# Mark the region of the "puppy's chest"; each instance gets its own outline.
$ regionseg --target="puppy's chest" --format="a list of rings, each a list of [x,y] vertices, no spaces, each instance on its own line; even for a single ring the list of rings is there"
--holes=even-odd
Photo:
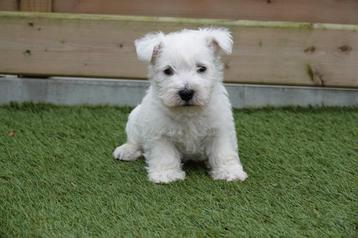
[[[172,127],[170,131],[166,135],[170,141],[172,141],[180,152],[181,153],[187,155],[200,154],[204,154],[207,145],[215,133],[215,129],[211,127],[203,121],[186,121],[185,123],[177,124],[176,126]]]

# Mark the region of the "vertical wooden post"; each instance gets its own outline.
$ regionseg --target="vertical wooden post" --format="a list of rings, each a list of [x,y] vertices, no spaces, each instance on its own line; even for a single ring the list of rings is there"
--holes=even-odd
[[[52,0],[20,0],[20,11],[24,11],[41,12],[52,12]]]

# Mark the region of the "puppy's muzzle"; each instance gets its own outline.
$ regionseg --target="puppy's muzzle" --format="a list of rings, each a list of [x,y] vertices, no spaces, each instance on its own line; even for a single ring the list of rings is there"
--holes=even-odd
[[[193,98],[195,91],[191,89],[183,88],[185,89],[183,89],[179,91],[178,92],[179,97],[183,100],[183,101],[188,102]]]

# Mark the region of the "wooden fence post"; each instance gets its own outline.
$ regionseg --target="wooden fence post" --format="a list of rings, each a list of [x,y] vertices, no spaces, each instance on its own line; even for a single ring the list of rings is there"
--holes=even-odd
[[[52,0],[20,0],[20,11],[24,11],[39,12],[52,12]]]

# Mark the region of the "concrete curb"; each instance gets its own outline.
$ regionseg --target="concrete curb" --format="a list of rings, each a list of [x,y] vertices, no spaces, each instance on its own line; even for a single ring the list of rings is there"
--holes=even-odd
[[[56,77],[47,79],[35,78],[20,78],[13,76],[0,77],[0,104],[7,104],[11,102],[41,102],[62,105],[77,105],[86,104],[95,105],[104,104],[122,106],[135,106],[140,102],[148,86],[148,81],[140,80],[128,80],[77,78],[62,78]],[[241,84],[226,84],[233,107],[238,108],[272,106],[272,107],[287,106],[358,106],[358,89],[312,87],[290,86],[257,85]]]

